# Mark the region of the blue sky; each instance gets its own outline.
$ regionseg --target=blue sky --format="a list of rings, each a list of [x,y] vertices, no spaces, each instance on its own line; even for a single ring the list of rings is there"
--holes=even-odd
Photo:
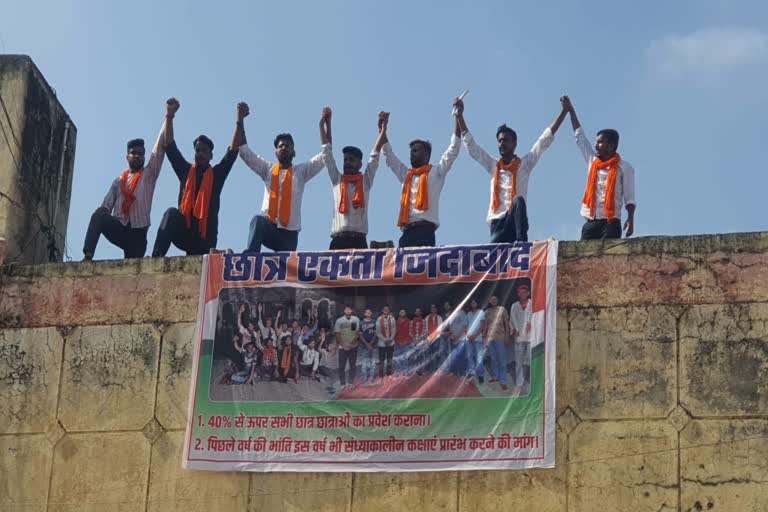
[[[165,98],[175,95],[182,105],[175,122],[176,140],[191,161],[193,138],[202,132],[214,138],[218,158],[231,140],[237,101],[246,100],[252,109],[246,125],[250,147],[266,157],[273,157],[273,134],[289,130],[296,140],[297,162],[319,152],[318,119],[323,105],[334,108],[334,139],[338,157],[342,145],[357,145],[367,152],[375,141],[377,111],[390,110],[390,139],[400,158],[407,161],[407,142],[415,137],[431,139],[436,157],[447,147],[453,124],[449,108],[452,98],[468,87],[465,117],[478,142],[495,155],[494,129],[505,121],[519,134],[518,153],[524,153],[559,112],[559,96],[568,92],[591,139],[599,128],[613,127],[621,132],[620,154],[635,166],[637,195],[636,236],[766,230],[763,203],[768,182],[763,149],[768,132],[762,119],[768,107],[768,3],[760,1],[598,2],[585,0],[569,2],[368,2],[338,1],[314,2],[45,2],[33,0],[5,4],[0,22],[0,52],[29,54],[54,88],[78,128],[76,161],[67,238],[69,256],[79,260],[89,215],[99,205],[112,180],[125,168],[125,141],[138,136],[153,142],[163,120]],[[566,120],[552,147],[539,162],[529,185],[530,238],[578,239],[580,230],[579,204],[587,175]],[[489,176],[462,150],[442,193],[438,244],[486,243]],[[249,220],[261,205],[263,182],[238,160],[222,193],[219,248],[244,249]],[[324,249],[329,243],[332,202],[330,182],[324,171],[306,186],[299,250]],[[383,162],[370,199],[370,239],[396,239],[400,187]],[[149,238],[150,249],[164,209],[175,204],[179,185],[166,159],[156,192]],[[120,258],[123,253],[102,238],[95,258]]]

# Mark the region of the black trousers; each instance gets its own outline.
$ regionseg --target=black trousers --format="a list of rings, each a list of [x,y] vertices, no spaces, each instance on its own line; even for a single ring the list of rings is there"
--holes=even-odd
[[[613,219],[609,221],[606,219],[597,219],[595,220],[589,220],[583,225],[582,229],[581,240],[606,239],[619,239],[622,235],[622,227],[620,219]]]
[[[368,246],[366,237],[350,236],[339,235],[339,236],[332,237],[332,239],[328,250],[362,249],[367,249]]]
[[[513,201],[511,208],[504,217],[492,221],[490,227],[491,243],[513,243],[516,241],[528,241],[528,228],[529,228],[526,203],[522,197],[516,196]]]
[[[392,375],[393,369],[393,363],[394,345],[389,345],[391,346],[378,347],[378,366],[377,364],[378,375],[382,378],[386,375]]]
[[[183,251],[188,255],[199,255],[208,254],[211,248],[214,248],[216,244],[215,240],[207,240],[201,239],[197,231],[192,228],[187,228],[186,219],[179,209],[175,208],[170,208],[165,211],[159,227],[152,253],[152,257],[164,257],[167,253],[172,242],[178,248]]]
[[[346,350],[340,347],[338,350],[339,370],[338,368],[340,384],[343,386],[348,382],[353,385],[356,375],[356,369],[357,347],[350,350]],[[347,381],[346,368],[347,364],[349,365],[348,377]]]
[[[436,245],[435,234],[437,226],[430,222],[424,222],[406,226],[398,242],[399,248],[410,247],[433,247]]]
[[[252,218],[249,229],[248,245],[245,252],[261,252],[262,245],[277,252],[288,251],[288,252],[295,251],[298,243],[298,231],[292,231],[277,227],[277,225],[272,223],[266,218],[260,215],[257,215]]]
[[[101,234],[110,242],[123,250],[125,258],[140,258],[144,256],[146,251],[148,226],[143,228],[131,228],[130,224],[124,225],[115,217],[108,213],[96,211],[92,215],[87,230],[83,250],[84,254],[94,255]]]

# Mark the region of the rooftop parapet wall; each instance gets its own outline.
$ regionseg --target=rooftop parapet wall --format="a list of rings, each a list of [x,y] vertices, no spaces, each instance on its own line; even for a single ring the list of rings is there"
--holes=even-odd
[[[75,154],[76,128],[57,98],[55,92],[29,57],[22,55],[0,55],[0,237],[7,239],[6,260],[24,263],[40,263],[49,261],[52,255],[56,261],[63,261]]]
[[[189,472],[180,469],[199,281],[200,257],[5,267],[0,279],[0,388],[11,392],[0,394],[0,483],[1,510],[105,510],[165,510],[402,510],[495,510],[525,503],[543,511],[640,510],[768,511],[768,312],[768,233],[646,238],[626,241],[561,243],[558,274],[557,468],[531,471],[398,474],[244,474]]]

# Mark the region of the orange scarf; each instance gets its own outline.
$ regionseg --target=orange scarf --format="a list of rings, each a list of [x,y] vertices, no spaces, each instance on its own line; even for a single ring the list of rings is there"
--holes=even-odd
[[[611,220],[617,218],[615,208],[615,199],[616,181],[618,173],[618,166],[621,160],[620,156],[617,152],[610,160],[602,161],[596,157],[593,160],[590,167],[586,189],[582,202],[590,211],[590,218],[595,219],[596,200],[597,180],[598,170],[608,168],[608,173],[606,187],[606,195],[604,205],[604,211],[606,219]]]
[[[285,170],[279,201],[279,221],[283,226],[287,226],[290,222],[291,210],[292,181],[292,166]],[[279,179],[280,164],[276,163],[271,171],[271,177],[268,212],[268,217],[271,223],[275,224],[278,217],[278,199]]]
[[[342,175],[342,179],[340,185],[340,196],[339,213],[346,214],[348,209],[348,194],[347,187],[349,183],[355,184],[355,191],[352,200],[352,204],[354,208],[365,208],[365,200],[362,182],[363,182],[363,175],[359,173],[350,175],[346,174]]]
[[[292,349],[291,351],[292,346],[289,345],[284,348],[282,356],[281,364],[281,368],[288,370],[291,366],[291,355]]]
[[[214,176],[213,168],[209,165],[204,173],[201,185],[199,190],[195,190],[197,182],[197,165],[193,164],[190,169],[185,186],[181,204],[181,211],[186,219],[187,227],[191,228],[193,215],[198,221],[198,231],[201,238],[206,240],[207,234],[207,226],[211,196],[213,188]]]
[[[142,169],[134,173],[134,177],[130,185],[130,188],[126,187],[127,179],[130,173],[130,169],[125,170],[122,174],[120,180],[120,189],[122,196],[122,214],[127,218],[129,215],[130,209],[136,198],[134,192],[139,182],[143,172],[143,167]]]
[[[427,317],[427,330],[430,335],[437,330],[440,324],[439,319],[439,315],[435,314],[429,314]]]
[[[424,327],[425,323],[423,317],[414,317],[411,322],[411,337],[418,338],[424,334]]]
[[[412,180],[414,176],[418,176],[419,180],[415,205],[415,208],[423,211],[429,209],[428,177],[432,167],[430,164],[417,168],[413,168],[408,171],[404,179],[403,188],[401,195],[401,205],[398,220],[398,226],[405,226],[409,223],[410,215],[410,201]]]
[[[499,207],[501,203],[500,196],[501,191],[499,185],[501,169],[512,173],[511,181],[510,200],[510,208],[514,198],[516,195],[516,180],[521,160],[516,155],[512,160],[509,164],[503,164],[503,160],[499,159],[496,165],[493,182],[492,209],[494,213]]]
[[[386,317],[382,315],[379,319],[380,330],[381,330],[383,336],[388,339],[392,337],[391,335],[392,323],[393,317],[391,316]]]

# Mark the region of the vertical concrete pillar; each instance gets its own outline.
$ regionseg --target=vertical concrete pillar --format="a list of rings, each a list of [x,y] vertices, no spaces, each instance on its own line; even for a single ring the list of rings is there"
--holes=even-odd
[[[27,55],[0,55],[0,238],[6,238],[5,262],[36,263],[63,260],[75,152],[76,128],[39,70]]]

